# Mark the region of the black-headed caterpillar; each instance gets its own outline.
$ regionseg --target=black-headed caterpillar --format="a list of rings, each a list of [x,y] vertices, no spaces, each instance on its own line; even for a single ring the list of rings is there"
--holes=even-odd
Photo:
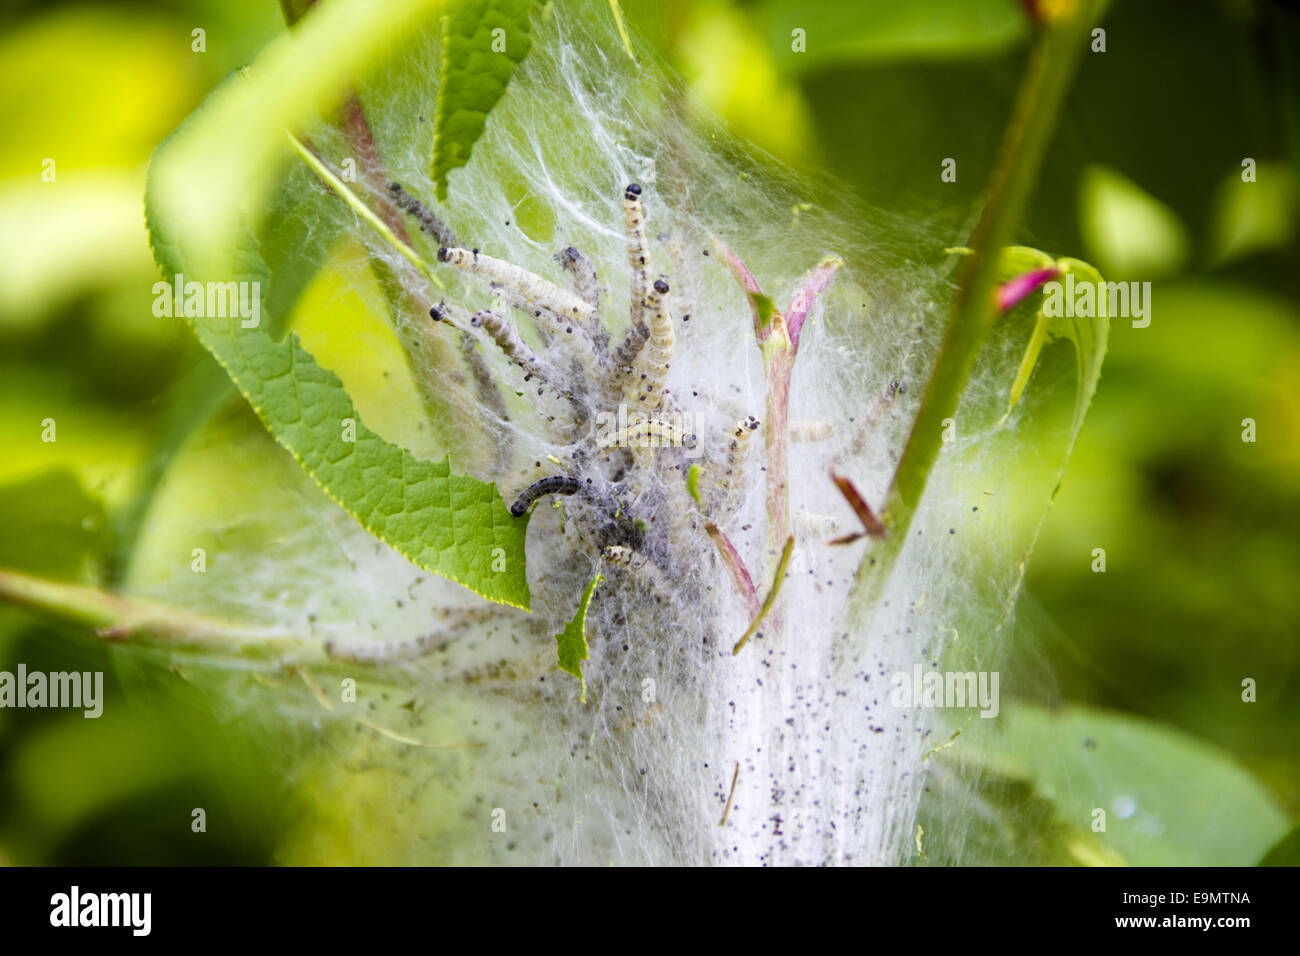
[[[549,476],[534,483],[523,490],[509,509],[512,516],[521,518],[539,498],[549,495],[573,495],[581,489],[581,483],[577,478],[570,476]]]

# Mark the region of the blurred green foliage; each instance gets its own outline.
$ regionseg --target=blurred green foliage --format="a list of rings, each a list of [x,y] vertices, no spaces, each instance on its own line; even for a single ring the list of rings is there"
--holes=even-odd
[[[1300,19],[1272,0],[1114,2],[1106,19],[1107,51],[1086,56],[1018,242],[1095,262],[1107,277],[1155,281],[1151,327],[1114,322],[1101,385],[1030,569],[1002,689],[1039,706],[1016,713],[982,788],[1003,822],[971,836],[992,858],[1028,862],[1252,862],[1300,816],[1300,274],[1296,222],[1300,175],[1300,106],[1295,79]],[[0,556],[0,566],[109,589],[122,581],[143,514],[173,455],[204,426],[246,419],[225,377],[179,322],[154,319],[148,295],[154,272],[142,220],[143,169],[151,151],[217,84],[284,28],[274,0],[161,0],[118,4],[16,3],[3,14],[0,173]],[[932,226],[953,245],[967,238],[1023,66],[1030,28],[1015,0],[838,3],[833,0],[622,0],[624,14],[689,80],[700,101],[781,161],[850,185],[861,199]],[[242,732],[181,677],[85,639],[84,631],[0,606],[0,668],[108,670],[110,703],[94,723],[73,712],[0,710],[0,863],[254,863],[289,858],[322,862],[357,859],[337,819],[306,833],[302,792],[291,792],[264,737]],[[1164,835],[1130,833],[1103,848],[1086,835],[1087,781],[1115,778],[1149,762],[1126,796],[1189,811]],[[202,840],[173,816],[181,804],[236,821]],[[956,158],[957,182],[940,181],[940,162]],[[57,420],[58,442],[39,440],[44,419]],[[336,794],[341,818],[364,794]],[[1258,682],[1256,703],[1241,702],[1244,678]],[[1295,833],[1271,858],[1295,860]],[[191,51],[193,29],[206,30],[206,53]],[[1106,573],[1092,572],[1094,548],[1106,549]],[[1255,183],[1240,178],[1245,157],[1257,161]],[[44,160],[55,159],[57,182],[42,181]],[[1256,442],[1242,442],[1243,419],[1255,421]],[[927,824],[932,842],[952,820]]]

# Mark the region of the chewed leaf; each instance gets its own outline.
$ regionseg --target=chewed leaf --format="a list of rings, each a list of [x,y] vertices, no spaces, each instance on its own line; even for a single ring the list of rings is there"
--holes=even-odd
[[[574,617],[560,634],[556,635],[558,659],[558,665],[564,671],[578,678],[581,685],[581,702],[586,703],[586,686],[580,662],[589,659],[589,649],[586,638],[585,629],[587,612],[596,588],[604,579],[603,575],[597,574],[589,583],[580,600],[578,609]]]
[[[450,171],[467,164],[474,144],[483,133],[487,116],[503,95],[518,64],[526,57],[532,43],[530,16],[536,0],[458,0],[444,17],[441,79],[439,84],[433,148],[432,175],[440,201],[447,198],[447,178]]]
[[[246,320],[237,315],[189,316],[197,336],[225,368],[270,431],[336,503],[356,518],[366,529],[419,566],[464,585],[492,601],[527,608],[530,599],[525,575],[524,528],[510,517],[494,485],[452,472],[450,461],[424,461],[366,428],[337,375],[321,367],[292,332],[277,342],[271,330],[281,324],[263,308]],[[174,193],[180,183],[196,182],[175,166],[191,154],[181,147],[206,134],[209,116],[201,109],[161,146],[152,159],[146,197],[146,216],[155,257],[163,273],[169,301],[179,275],[185,284],[219,282],[254,291],[272,286],[275,280],[254,234],[242,225],[226,235],[226,249],[213,249],[206,223],[178,214]]]
[[[1000,627],[1009,620],[1030,556],[1065,471],[1099,380],[1109,332],[1108,317],[1060,317],[1045,314],[1045,306],[1060,294],[1053,283],[1072,273],[1077,281],[1100,282],[1097,271],[1082,261],[1065,258],[1057,260],[1038,250],[1018,246],[1005,248],[997,259],[996,280],[1000,287],[1028,275],[1035,282],[1050,273],[1057,275],[1023,297],[1009,312],[997,319],[977,362],[972,386],[963,397],[953,423],[968,436],[981,435],[978,442],[951,450],[967,489],[979,488],[979,498],[964,502],[966,511],[1006,531],[1004,560],[1016,568],[1017,574],[1004,594],[1006,614]],[[938,527],[955,529],[962,508],[944,505],[946,516]],[[958,485],[939,485],[961,496],[970,495]]]

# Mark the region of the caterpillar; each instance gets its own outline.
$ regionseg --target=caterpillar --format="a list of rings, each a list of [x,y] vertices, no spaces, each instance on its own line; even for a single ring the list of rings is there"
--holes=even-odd
[[[661,277],[655,281],[651,291],[645,296],[645,304],[650,318],[648,342],[633,366],[630,380],[625,391],[628,397],[648,404],[651,409],[658,408],[663,399],[663,390],[671,362],[674,344],[674,332],[672,318],[663,301],[670,288],[667,282]]]
[[[760,425],[759,419],[751,415],[741,420],[733,427],[726,453],[723,472],[719,477],[710,496],[709,512],[716,514],[733,506],[739,490],[739,479],[743,473],[751,437]]]
[[[488,310],[479,310],[471,320],[471,326],[481,327],[494,342],[505,356],[525,371],[529,376],[534,375],[554,385],[557,380],[555,372],[546,365],[518,335],[511,325],[502,317]]]
[[[465,332],[460,332],[460,350],[468,368],[480,402],[500,422],[509,422],[510,416],[500,391],[483,355],[479,350],[477,337]],[[501,472],[506,468],[510,455],[511,442],[506,431],[502,430],[498,435],[496,453],[496,471]]]
[[[455,246],[454,233],[430,210],[417,198],[406,192],[398,182],[390,182],[388,186],[398,207],[416,220],[421,230],[436,239],[441,246]]]
[[[642,321],[634,318],[634,324],[625,337],[623,341],[615,350],[614,359],[616,367],[621,370],[630,371],[633,364],[649,337],[650,333],[649,327]]]
[[[808,420],[791,422],[789,428],[789,436],[791,441],[797,443],[812,443],[824,441],[830,438],[833,433],[833,428],[830,422],[825,420]]]
[[[573,495],[581,489],[581,483],[577,478],[570,476],[549,476],[534,483],[523,490],[509,509],[512,516],[521,517],[527,512],[533,503],[543,496],[552,495]]]
[[[796,512],[794,519],[795,528],[801,538],[825,539],[835,535],[839,529],[839,522],[832,516],[813,513],[802,509]]]
[[[328,640],[323,643],[323,649],[327,655],[338,659],[360,664],[373,665],[394,661],[409,660],[424,656],[436,648],[439,634],[426,634],[414,638],[384,642],[376,641],[360,641]]]
[[[629,547],[621,545],[613,545],[605,547],[602,553],[605,560],[611,564],[622,567],[637,568],[645,564],[645,557]]]
[[[631,275],[632,329],[644,322],[642,310],[650,286],[648,269],[649,259],[645,225],[644,210],[641,199],[642,190],[639,184],[631,183],[625,190],[624,202],[626,234]]]
[[[598,311],[600,294],[597,274],[593,263],[588,257],[575,247],[569,246],[557,253],[554,258],[572,277],[575,292],[594,312]]]
[[[637,574],[643,582],[655,595],[655,600],[662,603],[670,603],[677,599],[677,594],[669,584],[659,566],[649,559],[645,553],[626,546],[612,545],[602,549],[602,556],[609,564]]]
[[[695,435],[687,433],[681,428],[666,422],[655,420],[640,420],[608,434],[598,440],[597,447],[602,450],[617,447],[640,448],[662,446],[679,446],[689,449],[696,447],[697,440]]]
[[[908,385],[901,380],[892,380],[873,403],[858,428],[857,433],[846,454],[850,456],[859,454],[865,446],[875,428],[899,396],[906,394]]]
[[[625,228],[631,276],[630,289],[631,310],[629,331],[615,353],[616,368],[623,369],[630,367],[649,338],[650,330],[646,320],[645,300],[650,288],[648,268],[649,256],[645,228],[644,209],[641,200],[642,188],[634,182],[626,188],[624,198]]]
[[[548,312],[559,322],[577,322],[586,325],[596,321],[595,309],[576,294],[569,292],[522,268],[479,252],[456,247],[441,247],[438,251],[438,260],[466,272],[484,277],[492,286],[500,288],[513,305],[536,316],[542,311]]]
[[[587,340],[589,348],[584,349],[579,346],[572,351],[585,386],[605,379],[609,373],[609,333],[602,328],[599,318],[599,301],[601,293],[595,266],[588,257],[574,246],[568,246],[555,255],[554,259],[570,274],[574,291],[592,310],[591,319],[579,319],[575,322]]]
[[[900,380],[895,380],[890,382],[868,411],[864,425],[866,427],[873,427],[878,423],[885,412],[890,408],[897,397],[906,393],[907,387],[905,383]]]

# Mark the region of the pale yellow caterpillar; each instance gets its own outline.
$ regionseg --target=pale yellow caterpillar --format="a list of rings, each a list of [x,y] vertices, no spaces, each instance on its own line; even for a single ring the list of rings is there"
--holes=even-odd
[[[669,289],[668,283],[661,277],[653,285],[645,298],[645,304],[649,317],[649,334],[647,344],[633,364],[625,388],[627,399],[643,403],[653,410],[662,404],[664,387],[672,358],[675,337],[672,319],[664,301]]]
[[[372,666],[391,662],[416,659],[429,653],[438,647],[439,635],[428,634],[406,639],[382,642],[378,641],[350,641],[333,639],[323,642],[323,650],[331,657],[354,663]]]
[[[624,198],[625,220],[625,231],[630,268],[630,297],[631,305],[629,329],[622,343],[615,351],[614,359],[617,368],[622,370],[631,366],[648,339],[650,330],[646,320],[645,300],[650,289],[649,276],[649,254],[646,237],[644,211],[641,199],[642,188],[634,182],[626,188]]]
[[[577,322],[584,327],[595,321],[595,308],[580,297],[549,282],[522,268],[479,252],[456,247],[445,247],[438,250],[439,261],[484,278],[493,286],[499,288],[512,300],[511,304],[536,315],[544,311],[560,322]]]
[[[695,435],[687,433],[681,428],[666,422],[655,420],[640,420],[603,436],[598,440],[597,447],[602,450],[616,447],[637,448],[671,446],[679,446],[689,449],[694,448],[697,440]]]
[[[631,277],[632,329],[644,323],[643,304],[650,289],[649,272],[649,258],[645,227],[644,210],[641,199],[642,188],[634,182],[627,187],[624,198],[625,221]]]
[[[717,476],[712,493],[709,498],[708,510],[715,515],[734,507],[738,497],[751,439],[760,424],[759,420],[751,415],[741,420],[733,427],[724,460],[721,474]]]
[[[833,432],[833,428],[830,422],[825,420],[805,420],[791,422],[789,426],[789,439],[795,443],[812,443],[824,441],[830,438]]]
[[[794,519],[796,533],[801,538],[826,539],[836,535],[840,527],[838,522],[833,516],[818,514],[801,509],[796,512]]]

